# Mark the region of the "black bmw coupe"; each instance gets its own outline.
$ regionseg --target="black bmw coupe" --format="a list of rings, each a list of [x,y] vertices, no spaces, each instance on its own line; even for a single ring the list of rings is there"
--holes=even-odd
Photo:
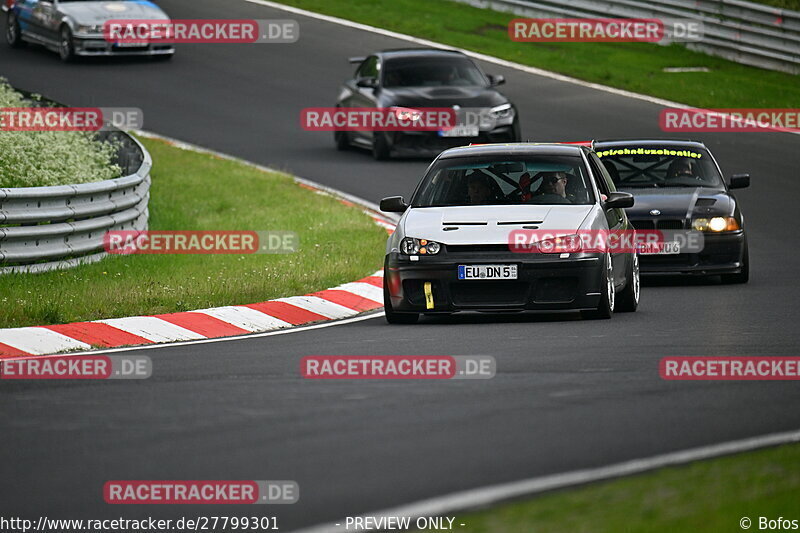
[[[335,131],[335,144],[341,150],[354,146],[370,149],[377,160],[387,159],[393,156],[436,156],[445,149],[476,143],[518,142],[520,138],[519,117],[515,106],[495,88],[505,82],[504,77],[487,75],[467,56],[461,52],[438,49],[400,49],[380,52],[364,57],[351,58],[349,62],[359,64],[354,74],[340,89],[336,105],[340,108],[396,108],[400,112],[423,108],[449,108],[455,110],[456,127],[435,131]]]
[[[679,246],[666,247],[655,252],[641,254],[641,274],[672,274],[721,275],[723,281],[729,283],[746,283],[749,278],[749,257],[744,218],[739,201],[730,190],[748,187],[750,183],[750,174],[735,174],[726,182],[715,159],[703,143],[694,141],[658,140],[595,141],[594,148],[609,172],[618,190],[632,193],[635,198],[635,205],[626,212],[635,228],[646,230],[687,231],[703,232],[703,250],[682,251]]]

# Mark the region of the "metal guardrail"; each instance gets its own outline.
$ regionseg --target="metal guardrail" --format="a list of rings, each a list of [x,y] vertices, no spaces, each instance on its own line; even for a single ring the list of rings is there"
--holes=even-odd
[[[150,181],[151,157],[145,148],[133,137],[121,131],[101,132],[101,139],[116,142],[119,147],[115,162],[123,169],[124,177],[92,183],[58,186],[21,188],[0,188],[0,274],[12,272],[38,272],[71,267],[82,263],[96,261],[104,257],[103,236],[109,230],[147,230]]]
[[[738,0],[462,0],[455,0],[478,7],[514,13],[526,17],[536,18],[559,17],[563,18],[604,17],[638,18],[691,19],[704,23],[704,38],[697,42],[686,43],[688,48],[748,65],[800,75],[800,12],[794,11]]]

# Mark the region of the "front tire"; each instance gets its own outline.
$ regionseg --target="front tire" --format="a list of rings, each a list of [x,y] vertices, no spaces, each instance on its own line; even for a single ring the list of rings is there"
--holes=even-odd
[[[59,50],[59,55],[62,61],[67,62],[73,61],[75,57],[74,45],[74,41],[71,30],[68,26],[62,26],[60,33]]]
[[[350,144],[347,132],[343,131],[334,131],[334,140],[337,151],[344,151],[349,150]]]
[[[419,313],[396,313],[392,307],[390,295],[388,288],[388,284],[385,274],[384,277],[383,286],[385,315],[386,321],[390,324],[416,324],[419,318]]]
[[[372,151],[374,159],[380,161],[388,160],[390,157],[390,148],[385,136],[382,132],[374,132],[373,139]]]
[[[617,297],[616,307],[615,312],[635,312],[638,306],[640,295],[640,276],[639,259],[637,253],[633,253],[627,270],[626,279],[626,286]]]
[[[721,277],[723,283],[730,284],[743,284],[749,282],[749,252],[746,239],[743,252],[741,272],[734,274],[722,274]]]
[[[18,20],[16,16],[13,12],[9,11],[7,18],[6,33],[6,39],[8,44],[13,48],[21,48],[25,43],[22,39],[21,28]]]
[[[603,269],[603,280],[600,301],[596,309],[581,311],[581,316],[585,319],[609,319],[613,315],[615,303],[615,295],[613,265],[610,254],[606,254]]]

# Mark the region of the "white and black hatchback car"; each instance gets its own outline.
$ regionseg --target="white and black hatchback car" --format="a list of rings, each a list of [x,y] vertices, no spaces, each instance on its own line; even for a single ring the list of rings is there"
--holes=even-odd
[[[381,211],[404,213],[387,244],[384,277],[385,316],[390,323],[415,323],[421,314],[446,314],[467,310],[491,312],[577,310],[586,318],[608,318],[616,311],[635,311],[639,301],[639,270],[637,249],[607,248],[600,250],[582,245],[578,235],[633,230],[623,209],[634,205],[631,194],[616,191],[612,180],[597,155],[585,145],[519,143],[478,145],[450,149],[440,154],[430,165],[408,204],[401,196],[382,199]],[[551,235],[527,248],[538,253],[523,253],[514,245],[516,235]],[[555,242],[569,242],[568,247],[551,245]]]

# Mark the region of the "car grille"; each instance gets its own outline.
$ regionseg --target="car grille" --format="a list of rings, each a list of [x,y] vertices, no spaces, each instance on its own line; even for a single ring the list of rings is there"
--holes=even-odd
[[[642,230],[652,230],[656,229],[663,230],[678,230],[684,228],[684,220],[680,219],[640,219],[630,221],[633,225],[635,229]]]
[[[527,282],[491,281],[472,281],[451,283],[450,290],[453,303],[458,306],[501,305],[517,305],[521,306],[525,304],[529,285]]]
[[[508,244],[487,244],[483,245],[446,245],[446,251],[449,253],[467,253],[510,252],[510,248]]]

